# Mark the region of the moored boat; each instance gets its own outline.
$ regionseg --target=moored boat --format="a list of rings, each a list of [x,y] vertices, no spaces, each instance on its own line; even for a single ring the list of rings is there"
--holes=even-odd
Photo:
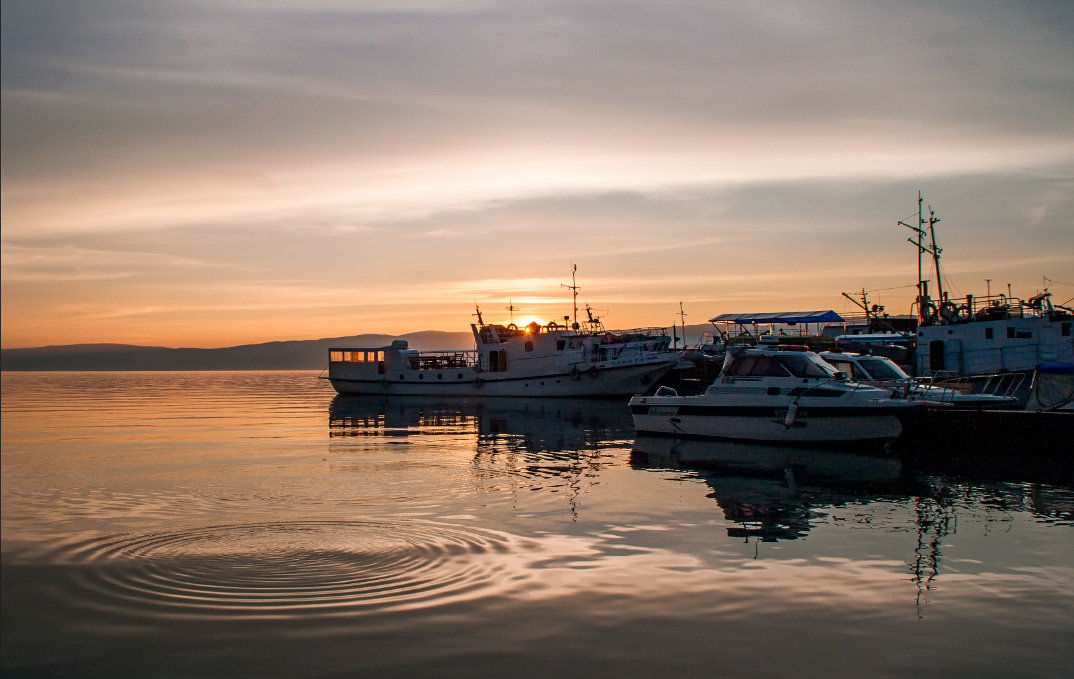
[[[902,432],[899,415],[916,406],[913,402],[898,398],[888,390],[849,381],[815,353],[793,345],[776,348],[729,348],[721,374],[701,395],[680,396],[674,390],[662,388],[653,395],[638,395],[629,400],[636,431],[643,434],[778,443],[813,443],[886,442],[896,438]]]
[[[1016,396],[1020,406],[1025,406],[1036,367],[1043,363],[1074,363],[1074,309],[1052,302],[1051,294],[1046,288],[1026,300],[1019,298],[1010,291],[993,294],[990,283],[985,295],[956,298],[943,288],[940,261],[941,248],[936,245],[935,225],[940,221],[929,207],[929,218],[925,219],[922,212],[922,199],[919,193],[917,225],[899,222],[917,234],[910,239],[918,248],[918,292],[915,303],[918,319],[914,360],[914,374],[920,377],[931,377],[935,383],[946,380],[961,387],[978,392]],[[923,255],[930,255],[934,266],[935,298],[924,275]]]
[[[479,307],[476,311],[477,323],[471,324],[476,349],[463,351],[420,351],[410,348],[406,339],[395,340],[388,346],[330,348],[328,378],[340,394],[368,395],[373,394],[514,397],[617,397],[642,393],[654,387],[657,380],[679,362],[680,354],[669,350],[672,338],[664,327],[608,331],[587,306],[585,322],[578,320],[577,286],[572,279],[574,298],[573,316],[564,316],[562,325],[556,321],[541,325],[535,321],[526,325],[485,323]]]
[[[512,325],[471,324],[477,349],[466,351],[421,351],[410,349],[406,340],[396,340],[386,347],[330,348],[328,379],[340,394],[380,394],[519,397],[601,397],[626,396],[646,391],[678,361],[677,354],[666,351],[671,338],[637,333],[585,333],[553,324],[543,326],[533,323],[523,328]]]
[[[987,409],[1014,408],[1018,402],[1015,397],[992,394],[972,393],[912,378],[888,357],[832,350],[818,353],[820,357],[838,371],[846,373],[851,381],[889,389],[894,395],[926,405],[949,407]]]

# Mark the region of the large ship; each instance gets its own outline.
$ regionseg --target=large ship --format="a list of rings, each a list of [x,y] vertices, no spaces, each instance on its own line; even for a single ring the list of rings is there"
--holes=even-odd
[[[975,390],[1017,397],[1024,402],[1030,390],[1035,372],[1041,364],[1074,364],[1073,309],[1052,302],[1051,294],[1046,288],[1027,299],[1018,298],[1010,292],[993,293],[991,289],[979,296],[968,294],[963,298],[952,297],[943,287],[940,266],[941,249],[936,244],[935,225],[940,221],[930,208],[927,220],[923,214],[921,193],[918,195],[918,220],[916,224],[899,223],[911,229],[915,235],[909,239],[918,249],[918,292],[915,303],[918,318],[914,367],[916,376],[944,380],[958,379]],[[926,255],[931,258],[935,273],[935,290],[930,290],[921,259]]]

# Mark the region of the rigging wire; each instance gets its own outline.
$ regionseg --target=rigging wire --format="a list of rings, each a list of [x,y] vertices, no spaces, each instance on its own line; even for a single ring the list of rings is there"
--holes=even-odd
[[[915,288],[918,286],[914,284],[907,284],[909,285],[904,285],[884,288],[872,289],[865,291],[869,293],[894,290],[899,289],[911,288]]]

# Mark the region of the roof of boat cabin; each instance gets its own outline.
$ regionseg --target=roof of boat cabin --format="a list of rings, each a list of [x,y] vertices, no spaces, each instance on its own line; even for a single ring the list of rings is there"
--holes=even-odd
[[[796,323],[841,322],[845,320],[833,310],[820,310],[816,311],[805,311],[723,314],[708,320],[712,322],[733,322],[739,324],[763,324],[780,323],[785,324]]]

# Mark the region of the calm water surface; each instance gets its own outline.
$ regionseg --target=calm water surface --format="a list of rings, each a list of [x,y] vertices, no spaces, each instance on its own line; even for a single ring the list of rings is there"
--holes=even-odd
[[[914,463],[866,454],[635,439],[626,405],[616,402],[339,399],[315,372],[238,372],[230,373],[3,373],[2,384],[2,662],[4,676],[453,676],[1044,677],[1070,677],[1074,632],[1074,480],[1040,465]]]

